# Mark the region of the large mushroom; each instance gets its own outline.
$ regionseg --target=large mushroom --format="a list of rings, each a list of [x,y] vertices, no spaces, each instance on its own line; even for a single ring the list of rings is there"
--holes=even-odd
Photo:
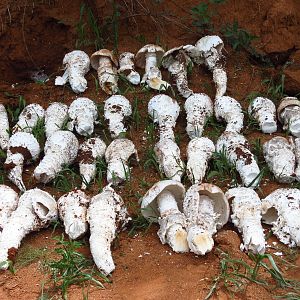
[[[91,59],[91,64],[94,69],[97,70],[99,82],[100,86],[105,93],[110,95],[117,93],[118,89],[118,75],[117,73],[118,61],[114,54],[110,51],[106,49],[102,49],[92,54]]]
[[[2,104],[0,104],[0,148],[3,150],[7,150],[9,138],[9,125],[8,116],[4,105]]]
[[[182,206],[185,192],[185,188],[180,182],[172,180],[165,180],[155,183],[140,200],[141,207],[141,211],[144,217],[152,221],[156,221],[159,223],[160,227],[158,234],[162,244],[168,243],[175,252],[188,252],[186,225],[186,220],[184,215],[182,212]]]
[[[135,85],[138,85],[140,82],[140,75],[134,68],[134,54],[130,52],[123,52],[119,57],[119,68],[118,72],[120,73],[124,73],[129,82]]]

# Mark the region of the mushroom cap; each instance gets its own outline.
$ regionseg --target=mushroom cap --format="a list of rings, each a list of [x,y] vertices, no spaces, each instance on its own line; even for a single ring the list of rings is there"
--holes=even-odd
[[[157,45],[153,44],[148,44],[144,46],[136,53],[135,57],[135,61],[136,65],[140,68],[144,68],[146,64],[146,53],[156,53],[157,59],[158,60],[160,60],[164,54],[165,52],[163,48]]]
[[[92,67],[96,70],[99,68],[99,58],[102,57],[108,57],[117,68],[118,64],[118,61],[113,52],[107,49],[102,49],[97,51],[92,54],[90,59]]]
[[[169,68],[167,67],[172,64],[172,63],[175,59],[175,57],[179,51],[183,49],[183,48],[182,44],[181,46],[173,48],[164,53],[163,57],[162,58],[162,64],[165,68]]]
[[[281,114],[286,107],[291,106],[300,106],[300,101],[295,97],[284,97],[280,102],[279,107],[278,105],[277,111],[278,119],[282,122]]]
[[[128,59],[132,59],[133,61],[134,57],[134,54],[130,52],[124,52],[120,54],[119,57],[119,61],[120,61],[125,57],[126,57],[127,55]]]
[[[212,48],[216,48],[219,52],[221,52],[224,46],[223,40],[218,36],[215,35],[211,36],[208,35],[203,37],[196,42],[196,48],[197,48],[203,52],[207,52],[211,50]]]
[[[108,119],[112,117],[116,114],[121,114],[127,117],[131,115],[132,111],[131,105],[128,99],[125,97],[121,95],[114,95],[105,100],[104,109],[104,115],[105,119]]]
[[[195,93],[188,97],[185,102],[184,107],[187,113],[200,109],[207,111],[207,113],[210,117],[213,113],[213,103],[210,97],[204,93]]]
[[[185,193],[185,188],[180,182],[173,180],[164,180],[156,183],[150,188],[147,192],[139,201],[141,205],[141,211],[143,216],[148,219],[152,221],[154,217],[159,217],[160,215],[158,208],[158,205],[156,199],[162,192],[166,190],[172,193],[178,205],[179,210],[182,211],[183,205],[183,201]]]

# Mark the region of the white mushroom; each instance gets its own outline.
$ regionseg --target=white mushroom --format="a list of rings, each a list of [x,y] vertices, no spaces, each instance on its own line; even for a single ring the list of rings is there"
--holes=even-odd
[[[156,144],[154,148],[154,152],[157,158],[159,165],[160,170],[163,172],[168,179],[172,179],[180,182],[182,176],[184,172],[184,165],[180,157],[180,150],[177,144],[173,140],[169,139],[160,139]]]
[[[45,144],[44,151],[45,155],[38,165],[34,171],[34,175],[36,179],[40,182],[47,183],[53,179],[54,179],[57,173],[61,171],[64,165],[71,164],[75,159],[77,155],[79,145],[78,141],[76,137],[72,132],[59,130],[52,134],[47,140]]]
[[[106,147],[105,143],[98,137],[94,137],[96,138],[91,138],[87,140],[80,145],[78,154],[79,168],[80,174],[83,180],[81,189],[86,189],[88,184],[93,180],[96,174],[96,160],[103,157],[105,153]]]
[[[40,147],[38,142],[34,136],[30,133],[24,132],[17,132],[10,137],[8,145],[7,156],[6,160],[4,164],[9,180],[13,182],[23,193],[26,189],[22,179],[23,165],[29,164],[33,161],[37,160],[39,156],[40,152]]]
[[[49,138],[51,134],[52,134],[57,131],[60,130],[63,125],[68,119],[68,106],[65,104],[58,102],[53,102],[55,103],[50,104],[45,113],[45,129],[46,137]]]
[[[88,55],[83,51],[79,50],[75,50],[68,53],[64,57],[63,62],[65,71],[62,77],[60,76],[56,77],[55,81],[55,85],[64,85],[68,82],[70,83],[72,90],[76,93],[80,93],[84,92],[87,88],[87,81],[84,77],[88,72],[90,68],[90,60]]]
[[[273,138],[267,142],[263,144],[263,152],[266,163],[267,162],[268,166],[274,175],[276,179],[280,182],[287,183],[292,183],[295,179],[295,163],[296,159],[295,157],[293,144],[290,144],[286,138],[277,136]]]
[[[216,117],[218,121],[226,120],[225,121],[227,124],[225,131],[230,131],[240,133],[240,132],[243,127],[243,121],[244,117],[240,103],[238,102],[234,99],[228,96],[224,96],[216,99],[214,106]]]
[[[101,193],[92,198],[88,210],[87,217],[90,227],[90,237],[89,241],[90,245],[90,249],[95,263],[99,270],[106,275],[114,271],[115,267],[112,256],[111,249],[111,244],[115,238],[118,232],[122,230],[130,219],[128,216],[127,210],[122,199],[110,186],[106,186]]]
[[[129,82],[135,85],[138,85],[140,82],[140,74],[134,70],[134,54],[130,52],[123,52],[119,57],[119,68],[118,72],[120,73],[124,73]]]
[[[2,104],[0,104],[0,148],[3,150],[7,150],[9,138],[9,125],[8,116],[4,105]]]
[[[148,104],[148,114],[152,117],[154,122],[158,123],[160,132],[160,139],[167,138],[175,140],[173,129],[175,127],[176,121],[179,115],[180,108],[177,101],[166,95],[162,94],[155,96],[151,98]]]
[[[205,175],[208,165],[208,163],[212,156],[215,149],[214,143],[209,139],[205,137],[201,137],[199,138],[195,138],[190,141],[188,145],[187,152],[187,174],[189,178],[192,183],[201,183]]]
[[[253,155],[250,150],[250,146],[248,142],[244,136],[234,132],[227,132],[225,131],[218,140],[216,144],[216,151],[220,152],[224,151],[226,156],[230,162],[234,164],[241,178],[244,185],[248,187],[256,188],[259,183],[259,179],[260,171],[256,161]]]
[[[114,54],[110,51],[106,49],[102,49],[92,54],[91,59],[91,64],[94,69],[97,70],[99,82],[100,86],[105,93],[109,95],[117,93],[118,89],[118,76],[117,72],[118,62]]]
[[[45,112],[43,108],[39,104],[33,103],[35,104],[30,104],[26,106],[20,114],[19,119],[16,125],[13,127],[12,132],[14,133],[22,131],[25,132],[32,133],[33,128],[37,125],[38,121],[44,119]]]
[[[300,190],[295,188],[294,189],[284,188],[280,188],[269,194],[266,198],[262,199],[262,218],[263,222],[267,224],[272,225],[272,231],[282,243],[286,244],[291,247],[300,246]]]
[[[8,220],[12,213],[17,207],[19,200],[18,194],[11,188],[8,186],[4,185],[0,185],[0,232],[0,236],[3,229]]]
[[[141,83],[145,83],[146,82],[149,87],[153,89],[162,91],[166,90],[169,86],[167,82],[162,80],[162,75],[158,67],[158,64],[162,57],[165,52],[160,46],[152,44],[147,44],[138,51],[135,56],[135,61],[136,65],[140,68],[145,68],[145,72],[142,78]]]
[[[168,243],[175,252],[188,252],[187,236],[186,227],[186,220],[184,215],[182,212],[182,205],[185,192],[185,188],[180,182],[172,180],[166,180],[155,183],[140,200],[141,207],[141,211],[144,217],[151,221],[157,221],[160,226],[158,233],[158,235],[163,245],[164,244]]]
[[[243,187],[236,188],[230,189],[224,194],[230,202],[231,201],[232,212],[231,219],[232,223],[237,227],[243,238],[243,242],[241,245],[241,250],[251,251],[255,254],[263,254],[265,251],[265,243],[266,245],[262,224],[261,226],[262,212],[262,206],[261,201],[259,197],[256,192],[252,189]]]
[[[256,97],[250,104],[248,108],[248,113],[256,120],[257,120],[263,133],[273,133],[277,131],[276,114],[276,108],[274,104],[270,99],[261,97]]]
[[[116,185],[122,182],[130,179],[130,170],[128,165],[128,161],[130,157],[134,155],[138,161],[138,155],[135,146],[132,141],[124,138],[125,139],[117,139],[113,141],[107,148],[105,154],[105,159],[107,163],[107,179],[108,183],[113,183],[111,184]]]
[[[94,124],[97,118],[98,114],[97,107],[93,101],[88,98],[78,98],[72,102],[69,108],[68,112],[69,116],[72,120],[69,125],[69,129],[72,130],[74,125],[78,134],[85,136],[88,136],[92,134],[94,130]]]
[[[189,57],[183,49],[183,45],[169,50],[163,55],[162,60],[162,64],[165,69],[166,67],[175,79],[177,88],[179,92],[184,98],[188,98],[193,92],[188,86],[187,71],[188,65],[192,63],[191,59]]]
[[[48,226],[49,224],[57,219],[57,205],[55,199],[48,193],[36,188],[37,189],[28,190],[20,197],[18,207],[11,215],[3,229],[0,239],[0,255],[1,269],[7,269],[9,265],[7,259],[12,259],[11,257],[19,247],[23,238],[30,232],[39,230]]]
[[[205,123],[206,123],[207,119],[213,115],[213,104],[209,96],[203,93],[198,93],[192,95],[186,99],[184,107],[187,115],[186,117],[187,121],[187,125],[186,129],[187,133],[191,139],[195,137],[201,137],[203,132]]]
[[[281,100],[281,101],[278,107],[277,112],[279,121],[283,124],[283,128],[284,130],[288,130],[293,135],[297,137],[300,137],[300,101],[295,97],[286,97]]]
[[[300,138],[296,138],[294,142],[295,153],[296,161],[296,165],[295,174],[298,181],[300,181]]]
[[[86,215],[90,199],[84,192],[79,190],[75,190],[68,193],[59,198],[57,202],[58,210],[60,219],[63,221],[66,234],[72,239],[77,239],[83,236],[87,232],[88,228],[88,224]]]
[[[186,217],[187,225],[187,239],[190,250],[199,255],[204,255],[212,250],[214,244],[213,235],[228,222],[229,214],[229,205],[221,189],[212,184],[205,183],[200,185],[196,184],[191,186],[186,193],[183,204],[183,210]]]
[[[105,101],[104,110],[104,116],[107,121],[108,119],[109,125],[109,129],[113,138],[117,137],[122,133],[126,132],[126,129],[124,125],[124,118],[129,117],[132,113],[131,105],[128,99],[121,95],[114,95],[109,98]]]

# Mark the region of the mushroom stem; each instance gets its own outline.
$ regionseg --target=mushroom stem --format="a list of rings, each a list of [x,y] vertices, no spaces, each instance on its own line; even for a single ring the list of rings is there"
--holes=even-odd
[[[129,52],[125,52],[121,54],[119,58],[119,64],[120,68],[119,69],[119,73],[120,73],[124,72],[126,75],[126,77],[132,84],[137,85],[140,83],[140,77],[139,73],[135,71],[134,66],[133,57],[134,59],[134,54]]]
[[[109,57],[101,56],[99,59],[99,67],[97,70],[99,81],[100,86],[102,86],[105,91],[110,91],[109,94],[113,94],[116,93],[118,88],[117,83],[117,75],[113,68],[113,66],[110,58]],[[105,87],[108,86],[108,88]]]
[[[149,72],[150,72],[152,68],[156,68],[157,70],[157,57],[155,52],[147,52],[145,55],[146,62],[145,69],[145,74],[143,76],[141,83],[143,83],[147,80]]]
[[[94,178],[96,174],[96,162],[91,162],[93,163],[80,163],[79,166],[79,171],[83,178],[81,189],[83,189],[83,190],[87,188],[87,184],[89,184]]]
[[[175,141],[175,137],[173,129],[174,125],[174,121],[168,118],[161,121],[159,119],[159,126],[160,140],[165,139],[170,139],[173,141]]]
[[[295,150],[295,155],[297,164],[296,165],[295,173],[296,175],[297,181],[300,181],[300,138],[296,138],[294,142]]]
[[[8,172],[8,179],[14,183],[20,190],[20,191],[25,192],[26,188],[23,182],[22,177],[24,160],[24,156],[20,153],[16,153],[9,156],[8,156],[5,162],[5,164],[9,170]],[[9,169],[10,165],[14,166],[10,169]]]
[[[9,125],[8,116],[5,108],[4,105],[0,104],[0,148],[3,150],[7,150],[9,138]]]
[[[216,68],[214,69],[213,70],[213,80],[216,86],[216,98],[221,97],[226,93],[227,85],[227,75],[226,71],[222,68]]]

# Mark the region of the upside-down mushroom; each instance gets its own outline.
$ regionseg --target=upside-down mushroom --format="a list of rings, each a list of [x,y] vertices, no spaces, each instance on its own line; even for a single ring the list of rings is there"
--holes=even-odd
[[[4,105],[2,104],[0,104],[0,148],[3,150],[7,150],[9,138],[9,125],[8,116]]]
[[[140,75],[134,68],[134,54],[130,52],[123,52],[119,57],[119,68],[118,72],[120,73],[124,73],[129,82],[135,85],[138,85],[140,82]]]

